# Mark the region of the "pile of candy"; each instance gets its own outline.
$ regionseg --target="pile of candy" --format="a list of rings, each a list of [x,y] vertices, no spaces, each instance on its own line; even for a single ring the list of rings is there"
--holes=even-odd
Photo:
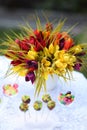
[[[61,104],[67,105],[71,104],[74,100],[74,95],[71,94],[71,91],[68,91],[68,92],[64,94],[62,93],[60,93],[59,97],[58,95],[58,100],[59,100]]]
[[[12,84],[7,84],[3,86],[3,92],[6,96],[10,96],[14,95],[18,93],[18,84],[14,83],[16,84],[10,85]]]

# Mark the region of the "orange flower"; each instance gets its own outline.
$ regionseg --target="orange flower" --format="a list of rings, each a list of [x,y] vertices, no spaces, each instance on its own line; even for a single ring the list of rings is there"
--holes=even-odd
[[[61,40],[62,34],[61,33],[57,33],[55,37],[54,35],[54,45],[60,44],[59,43],[60,38]]]
[[[67,50],[74,45],[73,42],[74,41],[70,38],[66,39],[68,40],[65,40],[63,49],[66,50]]]

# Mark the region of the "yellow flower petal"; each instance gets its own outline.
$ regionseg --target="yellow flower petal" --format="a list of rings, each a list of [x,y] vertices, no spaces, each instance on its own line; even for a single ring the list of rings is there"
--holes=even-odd
[[[47,67],[51,65],[51,62],[50,61],[46,61],[45,64],[46,68]]]
[[[48,70],[49,74],[53,74],[54,73],[54,69],[52,67],[48,67]]]
[[[73,63],[74,62],[76,61],[76,57],[75,56],[71,56],[69,61]]]
[[[60,68],[61,69],[65,69],[67,65],[66,63],[63,63],[59,60],[58,59],[55,63],[56,67]]]
[[[20,76],[26,76],[27,72],[27,70],[25,68],[23,71],[22,69],[19,73]]]
[[[74,49],[75,54],[82,52],[82,49],[80,45],[77,45]]]
[[[11,69],[15,72],[16,72],[21,76],[25,76],[26,75],[28,70],[24,68],[19,65],[14,67]]]
[[[47,58],[43,58],[41,62],[44,66],[45,67],[49,67],[51,64],[51,62],[47,60],[45,59]]]
[[[49,49],[49,51],[52,55],[54,52],[54,48],[53,44],[50,44]]]
[[[64,62],[68,62],[70,58],[69,54],[65,54],[63,57]]]
[[[27,58],[30,60],[35,60],[37,56],[37,52],[33,51],[29,51],[27,55]]]

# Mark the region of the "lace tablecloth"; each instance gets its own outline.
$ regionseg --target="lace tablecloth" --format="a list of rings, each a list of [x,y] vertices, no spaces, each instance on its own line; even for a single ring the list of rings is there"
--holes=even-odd
[[[57,81],[57,87],[54,89],[48,92],[51,96],[54,101],[56,102],[56,106],[54,110],[53,111],[49,111],[45,103],[44,102],[43,107],[41,111],[35,111],[33,108],[33,104],[36,99],[34,97],[34,86],[29,82],[27,83],[25,82],[23,77],[19,77],[19,78],[13,75],[6,78],[4,78],[5,73],[8,68],[9,62],[5,57],[0,57],[0,97],[2,101],[1,100],[0,107],[0,130],[86,130],[87,128],[87,81],[84,76],[80,73],[76,72],[73,72],[73,75],[74,79],[65,83],[62,79]],[[61,92],[64,93],[68,91],[70,91],[75,95],[75,99],[73,103],[67,106],[62,105],[58,100],[58,96]],[[11,97],[8,97],[3,94],[2,87],[5,84],[9,84],[7,83],[14,84],[12,83],[17,83],[19,84],[18,93],[15,95]],[[26,113],[22,112],[19,110],[19,106],[21,102],[21,97],[24,95],[28,95],[31,97],[31,101],[29,109]],[[40,100],[43,93],[44,92],[41,92],[39,97],[37,98]]]

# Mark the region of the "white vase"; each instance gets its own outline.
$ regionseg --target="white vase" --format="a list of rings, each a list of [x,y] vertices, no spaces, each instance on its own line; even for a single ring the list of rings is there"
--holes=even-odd
[[[49,75],[47,80],[46,83],[46,87],[47,91],[50,91],[56,88],[57,87],[57,83],[58,77],[57,75],[53,75],[53,77],[50,75]]]

